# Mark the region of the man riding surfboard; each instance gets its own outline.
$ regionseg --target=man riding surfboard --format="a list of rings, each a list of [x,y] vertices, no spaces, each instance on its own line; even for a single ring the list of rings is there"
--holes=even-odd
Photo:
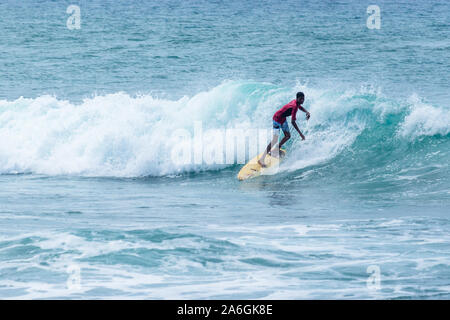
[[[274,146],[278,143],[280,129],[283,129],[284,136],[279,145],[278,152],[284,143],[290,139],[289,127],[285,118],[291,116],[291,123],[297,131],[303,140],[305,140],[305,137],[299,129],[296,123],[296,116],[298,109],[306,113],[306,119],[309,120],[310,114],[302,105],[304,101],[305,96],[303,92],[298,92],[296,95],[296,99],[291,101],[285,105],[276,112],[273,117],[273,139],[269,144],[261,157],[258,162],[262,167],[266,167],[264,160],[267,154],[271,152],[272,146]]]

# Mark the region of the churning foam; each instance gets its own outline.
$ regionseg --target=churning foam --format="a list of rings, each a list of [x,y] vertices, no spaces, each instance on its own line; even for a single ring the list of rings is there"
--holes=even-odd
[[[412,96],[410,99],[411,105],[411,111],[405,118],[404,122],[399,129],[399,134],[403,137],[408,137],[412,139],[422,136],[427,136],[440,135],[444,136],[450,134],[450,110],[448,109],[436,108],[423,102],[416,96]]]
[[[52,175],[67,174],[93,176],[117,176],[128,177],[152,175],[157,176],[193,171],[221,169],[228,164],[208,163],[204,161],[180,164],[174,163],[171,158],[173,146],[180,142],[175,132],[181,129],[194,134],[194,124],[201,121],[204,132],[210,133],[230,129],[245,130],[271,128],[271,118],[275,110],[295,97],[295,92],[302,89],[306,94],[306,108],[310,109],[312,116],[309,122],[305,121],[302,112],[298,114],[299,126],[306,134],[307,141],[300,142],[294,131],[293,147],[286,165],[287,170],[294,170],[329,160],[352,143],[361,132],[368,127],[369,118],[381,119],[388,112],[399,112],[393,104],[374,93],[355,91],[338,92],[304,87],[284,88],[265,83],[228,81],[210,90],[177,100],[159,99],[149,95],[134,97],[124,93],[118,93],[86,99],[79,105],[50,96],[43,96],[33,99],[20,98],[14,101],[0,101],[0,173],[17,173],[30,172]],[[449,134],[449,111],[416,103],[406,116],[399,129],[400,135]],[[220,142],[216,139],[208,139],[208,135],[203,135],[204,141],[209,145]],[[259,144],[263,145],[269,141],[267,137]]]

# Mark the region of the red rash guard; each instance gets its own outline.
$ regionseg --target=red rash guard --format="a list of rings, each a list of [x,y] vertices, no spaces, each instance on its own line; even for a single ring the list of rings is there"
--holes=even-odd
[[[296,100],[295,99],[290,102],[281,108],[274,114],[273,119],[275,121],[281,124],[282,124],[286,121],[286,117],[291,116],[292,116],[291,121],[295,121],[296,119],[296,114],[299,108],[298,108],[296,104]]]

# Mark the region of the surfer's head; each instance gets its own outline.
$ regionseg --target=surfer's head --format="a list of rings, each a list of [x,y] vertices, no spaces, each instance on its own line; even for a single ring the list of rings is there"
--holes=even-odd
[[[297,104],[302,104],[304,101],[305,96],[303,92],[297,92],[296,97]]]

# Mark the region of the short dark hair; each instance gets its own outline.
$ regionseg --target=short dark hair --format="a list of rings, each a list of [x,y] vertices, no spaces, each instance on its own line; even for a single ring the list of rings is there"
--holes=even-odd
[[[296,96],[297,100],[299,98],[304,98],[305,96],[303,92],[297,92]]]

